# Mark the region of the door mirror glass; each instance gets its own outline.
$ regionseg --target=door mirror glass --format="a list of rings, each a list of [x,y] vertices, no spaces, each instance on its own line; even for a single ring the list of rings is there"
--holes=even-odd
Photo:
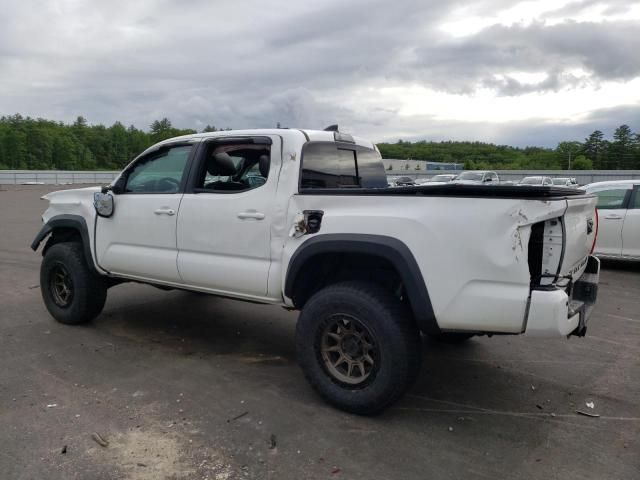
[[[113,215],[114,211],[114,201],[113,196],[109,193],[96,192],[94,195],[94,206],[98,215],[107,218]]]

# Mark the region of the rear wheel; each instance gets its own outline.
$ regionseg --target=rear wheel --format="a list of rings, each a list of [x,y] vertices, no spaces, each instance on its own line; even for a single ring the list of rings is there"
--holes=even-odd
[[[306,303],[297,324],[296,341],[299,362],[309,383],[326,401],[339,408],[356,414],[376,414],[398,400],[415,379],[419,370],[421,357],[420,333],[404,305],[385,289],[372,284],[361,282],[345,282],[330,286],[318,292]]]
[[[67,324],[78,324],[90,321],[98,315],[102,310],[106,301],[107,285],[104,279],[91,270],[86,262],[81,244],[74,242],[64,242],[55,244],[48,248],[43,259],[40,272],[40,284],[42,296],[46,307],[49,312],[57,321]]]

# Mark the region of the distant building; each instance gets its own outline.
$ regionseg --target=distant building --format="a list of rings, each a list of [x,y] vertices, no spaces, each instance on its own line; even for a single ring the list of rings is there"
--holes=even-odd
[[[383,160],[383,161],[386,170],[392,172],[415,172],[441,170],[463,170],[463,163],[448,163],[419,160],[386,159]]]

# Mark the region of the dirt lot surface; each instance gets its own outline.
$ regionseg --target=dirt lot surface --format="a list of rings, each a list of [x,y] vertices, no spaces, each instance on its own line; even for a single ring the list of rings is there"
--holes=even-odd
[[[38,286],[40,257],[29,249],[46,203],[38,199],[50,186],[5,187],[0,196],[0,478],[5,479],[343,479],[640,479],[640,267],[605,263],[601,278],[600,299],[586,338],[536,340],[519,337],[476,338],[464,346],[443,346],[424,340],[424,367],[416,384],[401,401],[378,418],[364,418],[342,413],[324,404],[308,386],[295,362],[294,339],[296,314],[277,307],[255,305],[178,291],[167,292],[143,285],[123,284],[110,290],[104,313],[89,326],[71,327],[54,322],[43,307]],[[596,418],[576,414],[577,410],[600,415]]]

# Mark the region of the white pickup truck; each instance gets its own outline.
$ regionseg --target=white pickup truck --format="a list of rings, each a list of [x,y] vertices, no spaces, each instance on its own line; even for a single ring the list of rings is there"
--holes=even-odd
[[[381,157],[374,143],[333,130],[266,129],[198,134],[168,140],[151,147],[130,163],[112,185],[54,192],[44,196],[49,202],[41,229],[31,246],[35,251],[46,238],[40,278],[43,300],[52,317],[65,324],[77,324],[91,320],[102,311],[109,286],[128,281],[188,290],[300,310],[296,338],[299,361],[308,380],[324,399],[344,410],[361,414],[376,414],[397,400],[414,380],[421,364],[421,332],[441,341],[460,342],[476,335],[582,336],[597,294],[599,263],[591,254],[597,233],[596,198],[576,189],[452,184],[388,188]]]

